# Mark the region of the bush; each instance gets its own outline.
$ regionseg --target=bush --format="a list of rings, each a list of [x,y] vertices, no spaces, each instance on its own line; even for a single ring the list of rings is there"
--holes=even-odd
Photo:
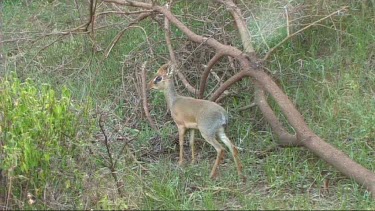
[[[72,185],[70,180],[63,179],[72,169],[80,155],[84,145],[82,135],[88,132],[87,127],[83,133],[82,126],[89,127],[89,121],[88,112],[90,109],[90,102],[83,105],[74,104],[71,98],[71,92],[66,88],[62,88],[61,96],[57,97],[55,92],[49,85],[45,84],[38,87],[29,79],[24,82],[22,82],[14,75],[0,80],[0,141],[1,145],[0,152],[0,167],[4,177],[3,181],[6,185],[6,190],[5,187],[0,188],[1,193],[6,193],[7,199],[14,202],[10,204],[19,204],[21,208],[26,200],[41,198],[49,185],[58,183],[67,189]],[[74,174],[79,177],[79,171]],[[28,204],[34,204],[30,200]]]

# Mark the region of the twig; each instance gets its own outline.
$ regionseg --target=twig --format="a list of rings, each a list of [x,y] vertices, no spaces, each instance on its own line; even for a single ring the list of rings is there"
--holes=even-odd
[[[255,53],[255,51],[251,41],[251,37],[248,28],[239,8],[236,6],[232,0],[216,0],[220,3],[224,4],[231,14],[234,19],[240,35],[245,52],[250,53]]]
[[[289,19],[289,14],[287,5],[285,5],[284,8],[285,10],[286,22],[287,36],[290,36],[290,32]]]
[[[148,120],[150,124],[150,125],[154,130],[159,131],[159,130],[155,124],[152,118],[151,117],[148,107],[147,99],[146,88],[147,90],[146,83],[146,67],[147,61],[146,61],[142,64],[141,69],[141,89],[142,87],[141,93],[142,97],[143,107],[146,117]]]
[[[253,18],[254,22],[257,27],[261,38],[263,42],[269,51],[270,48],[264,36],[258,23],[258,21],[256,21],[256,18],[254,14],[252,14],[254,13],[249,10],[251,9],[247,9],[250,11]]]
[[[238,111],[243,111],[253,107],[256,106],[256,102],[255,104],[254,102],[250,104],[239,108]]]
[[[307,29],[324,20],[344,10],[348,9],[348,6],[345,6],[338,10],[310,24],[306,26],[292,34],[286,37],[280,42],[270,49],[266,54],[261,61],[263,61],[267,60],[272,53],[285,42],[296,35]]]
[[[54,40],[50,43],[46,45],[37,52],[30,61],[30,62],[27,63],[25,67],[26,70],[30,64],[34,59],[35,58],[37,57],[39,53],[46,49],[50,46],[54,44],[56,42],[60,40],[63,36],[61,34],[59,37]]]
[[[109,166],[106,166],[110,169],[112,177],[114,178],[117,188],[118,194],[122,197],[123,197],[123,193],[121,188],[122,186],[121,182],[118,180],[115,163],[113,160],[113,156],[111,152],[109,144],[107,135],[105,132],[103,124],[102,115],[104,114],[100,114],[99,121],[99,127],[104,137],[104,142],[107,152],[109,160]]]
[[[153,4],[141,2],[129,0],[102,0],[103,2],[119,4],[120,5],[130,6],[135,7],[140,7],[146,9],[151,9],[153,6]]]
[[[141,10],[139,11],[134,11],[130,12],[126,11],[108,11],[97,13],[96,16],[98,16],[110,14],[114,14],[127,15],[136,14],[149,13],[153,11],[154,10]]]
[[[105,58],[108,58],[109,54],[110,53],[112,49],[120,39],[123,35],[127,29],[132,28],[141,28],[139,27],[132,26],[142,20],[151,15],[151,13],[142,13],[133,21],[129,23],[127,27],[126,27],[118,33],[114,39],[112,40],[111,44],[107,49],[105,54]],[[147,38],[147,35],[146,36]]]
[[[85,31],[88,31],[88,27],[90,26],[91,25],[89,24],[94,25],[93,23],[95,20],[94,21],[95,17],[95,13],[97,2],[96,0],[90,0],[90,6],[89,8],[90,18],[88,22],[89,23],[86,23]],[[92,28],[93,30],[93,27]]]

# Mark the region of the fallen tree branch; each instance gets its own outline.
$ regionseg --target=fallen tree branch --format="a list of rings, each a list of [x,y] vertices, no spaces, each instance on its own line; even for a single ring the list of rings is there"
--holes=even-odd
[[[301,143],[297,141],[297,136],[289,133],[285,129],[282,124],[276,116],[274,112],[267,102],[267,98],[261,85],[258,81],[253,79],[252,81],[255,87],[255,102],[261,110],[263,115],[272,128],[273,133],[277,135],[280,146],[287,147],[301,146]],[[245,20],[242,16],[240,9],[236,6],[232,0],[216,0],[219,2],[227,6],[228,9],[236,23],[238,29],[241,36],[241,40],[244,47],[245,52],[250,55],[254,55],[254,49],[251,42],[251,35],[248,30],[246,24]]]
[[[263,89],[260,88],[256,88],[255,95],[255,102],[258,106],[262,112],[263,115],[271,127],[273,132],[277,135],[278,139],[278,144],[281,146],[285,147],[289,147],[302,146],[302,143],[298,141],[296,135],[293,135],[287,132],[280,121],[279,120],[272,109],[269,105]],[[257,85],[257,87],[260,87],[260,85]]]

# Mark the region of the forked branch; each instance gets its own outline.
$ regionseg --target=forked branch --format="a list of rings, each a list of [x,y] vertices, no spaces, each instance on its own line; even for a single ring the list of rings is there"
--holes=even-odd
[[[297,141],[296,135],[293,135],[287,132],[267,102],[267,98],[261,84],[255,80],[251,80],[254,84],[255,88],[255,102],[258,106],[262,112],[262,113],[271,127],[273,132],[278,136],[279,140],[279,145],[284,146],[301,146],[301,143]],[[253,46],[251,42],[251,36],[248,30],[245,20],[242,15],[240,9],[234,4],[232,0],[216,0],[219,2],[227,6],[228,10],[232,15],[241,36],[241,40],[244,47],[244,50],[247,54],[255,56],[254,54],[254,50]]]
[[[108,58],[108,56],[110,53],[112,49],[121,38],[127,29],[131,28],[135,26],[132,26],[144,19],[151,15],[151,13],[149,12],[144,12],[146,13],[141,13],[136,19],[128,24],[124,29],[120,31],[112,41],[110,45],[107,49],[105,54],[105,58]],[[146,36],[146,41],[147,39],[147,34]],[[134,27],[137,28],[139,27]],[[152,54],[152,51],[151,52]]]
[[[111,174],[116,184],[118,194],[122,197],[123,197],[123,193],[122,188],[123,185],[121,181],[118,179],[117,174],[116,166],[116,162],[113,157],[109,142],[108,137],[105,131],[103,123],[103,114],[100,114],[99,119],[99,127],[104,137],[104,144],[107,152],[108,160],[109,164],[107,166],[111,172]]]

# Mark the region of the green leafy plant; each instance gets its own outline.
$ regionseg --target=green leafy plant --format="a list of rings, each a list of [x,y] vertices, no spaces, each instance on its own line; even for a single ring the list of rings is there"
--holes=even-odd
[[[1,157],[0,168],[4,171],[7,178],[7,190],[0,190],[7,191],[7,201],[16,198],[22,201],[28,193],[37,198],[42,195],[47,183],[51,183],[58,178],[57,174],[64,173],[72,165],[79,156],[82,147],[76,147],[83,144],[80,140],[79,133],[81,121],[81,117],[87,117],[88,113],[89,103],[85,106],[75,105],[71,98],[71,92],[66,88],[62,88],[61,95],[59,98],[55,92],[49,85],[44,84],[39,87],[35,85],[32,81],[28,79],[23,83],[14,75],[0,80],[0,129]],[[64,181],[65,188],[70,188],[65,184],[70,184],[69,181]],[[80,115],[76,114],[78,110]]]

